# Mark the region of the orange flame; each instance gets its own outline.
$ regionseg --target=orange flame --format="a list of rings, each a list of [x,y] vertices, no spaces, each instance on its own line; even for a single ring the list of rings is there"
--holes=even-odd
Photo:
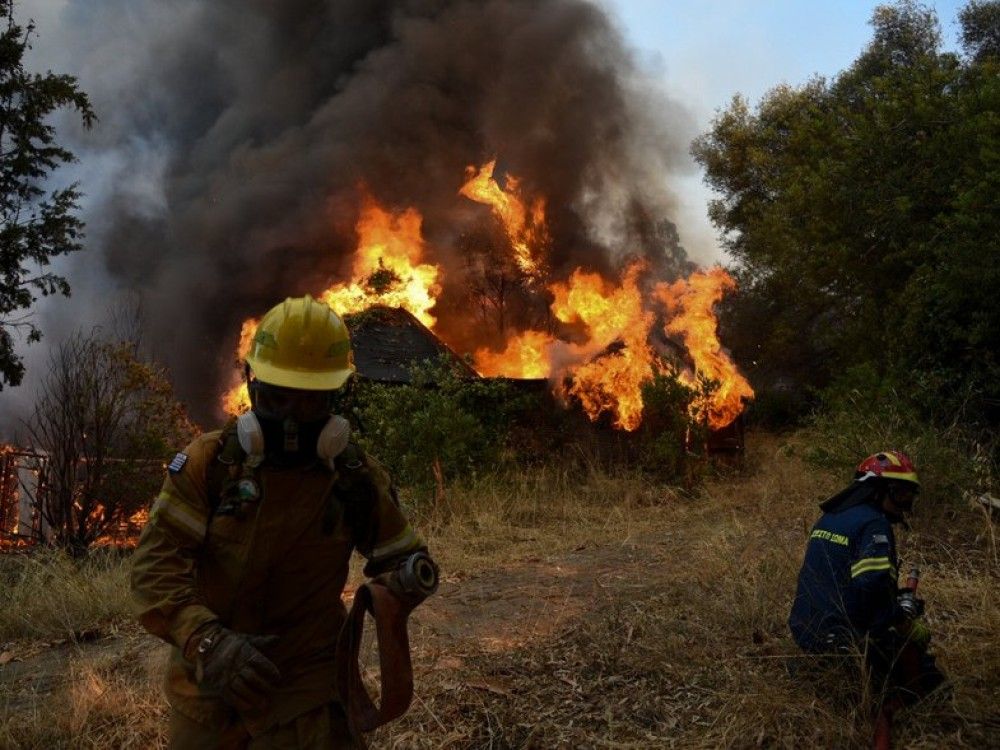
[[[645,298],[638,284],[644,265],[635,262],[627,269],[620,285],[612,284],[598,274],[575,270],[568,282],[549,285],[554,300],[550,310],[563,323],[583,325],[586,337],[585,343],[569,344],[539,331],[527,331],[511,336],[503,353],[480,349],[474,361],[481,374],[523,378],[549,376],[556,380],[558,391],[577,398],[592,421],[604,413],[612,413],[615,425],[630,432],[640,426],[643,414],[642,385],[653,377],[657,355],[648,342],[655,315],[649,308],[656,302],[662,305],[668,318],[664,332],[681,337],[694,364],[694,370],[679,373],[680,382],[697,389],[700,377],[718,382],[718,389],[692,405],[692,417],[705,416],[712,430],[727,426],[742,412],[744,399],[753,398],[753,390],[722,348],[717,336],[717,320],[712,309],[725,293],[735,290],[735,281],[721,267],[692,274],[688,279],[656,286],[652,301]],[[561,366],[552,367],[555,359],[561,360]]]
[[[395,216],[380,207],[370,197],[366,197],[356,226],[359,242],[355,255],[351,282],[347,284],[336,284],[322,293],[320,299],[342,315],[363,311],[375,305],[404,308],[431,329],[436,322],[435,317],[430,313],[441,290],[439,284],[440,266],[423,263],[424,244],[421,232],[422,218],[419,212],[411,208]]]
[[[564,323],[581,322],[586,326],[589,338],[585,345],[574,347],[577,361],[586,358],[581,364],[569,365],[566,374],[572,379],[565,392],[578,398],[584,410],[593,421],[606,411],[613,415],[615,425],[628,431],[636,430],[641,423],[643,410],[642,384],[653,377],[652,365],[655,355],[648,343],[648,336],[654,320],[653,314],[644,308],[643,297],[638,285],[638,278],[644,268],[642,263],[634,263],[627,269],[619,287],[609,283],[597,274],[576,270],[567,284],[555,284],[549,287],[555,296],[551,311]],[[613,349],[606,351],[611,344],[617,344]]]
[[[495,159],[483,165],[478,171],[474,166],[467,167],[467,181],[458,192],[473,201],[490,206],[493,212],[502,224],[513,248],[517,265],[527,276],[538,277],[542,270],[538,251],[545,241],[545,203],[543,198],[536,198],[528,209],[520,194],[518,179],[511,175],[507,175],[505,189],[500,187],[493,176],[496,163]]]
[[[237,415],[249,410],[251,405],[248,392],[247,385],[242,379],[224,394],[221,401],[224,412],[231,415]],[[248,318],[242,323],[237,352],[237,364],[241,365],[249,352],[259,320],[255,318]]]
[[[511,336],[504,351],[497,353],[481,348],[476,354],[475,364],[481,374],[523,378],[554,377],[561,394],[575,396],[593,421],[606,412],[613,414],[615,425],[631,432],[641,424],[643,406],[641,392],[642,384],[652,377],[652,365],[655,355],[647,341],[654,318],[644,307],[638,280],[644,265],[635,262],[628,268],[620,285],[611,284],[598,274],[577,269],[566,283],[554,283],[548,287],[554,298],[550,309],[560,321],[581,326],[586,337],[584,343],[568,344],[544,332],[527,331]],[[562,364],[553,372],[552,361],[558,356]]]
[[[726,293],[736,290],[736,282],[725,270],[718,266],[706,271],[692,273],[689,278],[671,284],[661,283],[656,286],[655,295],[671,316],[665,327],[666,334],[680,335],[694,363],[694,373],[681,373],[680,379],[687,385],[696,387],[699,376],[718,382],[718,389],[710,395],[707,403],[694,403],[692,409],[707,414],[708,424],[713,429],[720,429],[732,423],[743,410],[743,399],[753,399],[753,389],[722,347],[717,335],[718,321],[713,312],[714,307]]]
[[[540,331],[529,330],[515,335],[508,339],[506,347],[503,352],[494,352],[485,347],[476,351],[474,359],[476,370],[482,375],[488,377],[502,376],[523,379],[539,379],[548,377],[552,367],[550,347],[556,341],[551,335]]]
[[[431,311],[441,290],[439,282],[441,271],[439,266],[423,262],[424,246],[421,230],[422,218],[419,212],[412,208],[395,215],[382,208],[369,196],[365,196],[356,228],[359,239],[353,262],[352,282],[335,284],[319,294],[318,298],[341,315],[360,312],[376,305],[404,308],[430,328],[437,322]],[[221,400],[222,409],[229,415],[237,415],[251,408],[245,383],[238,383],[224,394]],[[249,319],[243,322],[238,349],[238,359],[242,363],[249,350],[259,320]]]
[[[549,284],[552,316],[573,330],[573,342],[542,331],[528,330],[510,335],[502,352],[481,348],[475,352],[475,366],[482,375],[518,378],[550,378],[561,395],[574,397],[593,421],[608,413],[620,429],[637,430],[643,418],[642,385],[653,377],[658,357],[648,339],[659,306],[667,313],[666,334],[681,336],[694,364],[693,372],[682,372],[678,377],[685,384],[696,388],[705,379],[718,382],[718,389],[691,407],[694,418],[704,416],[712,428],[726,427],[743,409],[743,399],[753,398],[753,391],[719,344],[713,307],[736,283],[721,267],[694,274],[687,280],[657,284],[651,296],[639,287],[645,265],[638,261],[627,267],[619,284],[578,268],[568,280]],[[359,237],[350,282],[333,285],[317,296],[341,314],[360,312],[376,304],[404,308],[432,329],[437,321],[431,311],[440,293],[441,267],[425,262],[420,213],[411,208],[395,215],[380,207],[369,195],[364,197],[356,229]],[[478,168],[467,167],[467,179],[458,194],[490,207],[507,234],[517,267],[535,282],[546,274],[543,261],[547,237],[544,199],[525,202],[516,179],[508,174],[504,188],[494,179],[495,159]],[[236,415],[250,407],[245,386],[240,383],[222,397],[226,412]],[[248,351],[258,321],[250,319],[243,324],[238,353],[242,361]]]

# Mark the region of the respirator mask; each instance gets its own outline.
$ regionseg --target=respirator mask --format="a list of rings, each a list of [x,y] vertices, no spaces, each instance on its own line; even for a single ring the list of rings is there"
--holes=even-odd
[[[347,446],[350,436],[350,425],[346,419],[332,413],[336,392],[295,389],[277,386],[250,379],[248,387],[252,409],[237,418],[237,436],[241,447],[250,457],[262,459],[266,455],[281,463],[296,463],[309,461],[316,457],[332,469],[334,460]]]

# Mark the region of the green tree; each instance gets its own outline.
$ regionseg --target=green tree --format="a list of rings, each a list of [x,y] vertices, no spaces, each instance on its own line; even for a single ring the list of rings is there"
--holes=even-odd
[[[962,32],[961,36],[963,45],[967,53],[977,61],[983,61],[990,58],[1000,58],[1000,3],[996,0],[973,0],[961,10],[959,16]]]
[[[984,41],[967,60],[942,49],[936,14],[912,1],[875,9],[873,39],[853,64],[831,80],[817,78],[798,88],[782,86],[769,92],[755,111],[740,97],[718,116],[711,131],[694,142],[694,153],[706,170],[708,183],[722,195],[710,208],[712,220],[722,231],[744,293],[728,306],[726,324],[736,353],[759,385],[787,376],[803,386],[822,388],[860,368],[881,381],[900,385],[923,382],[934,399],[979,388],[989,399],[997,396],[998,276],[997,191],[998,117],[996,57],[980,54]],[[989,40],[981,12],[979,30],[966,39]]]
[[[83,224],[74,214],[80,194],[76,186],[48,191],[43,185],[50,173],[61,164],[73,161],[73,153],[55,142],[55,130],[48,115],[61,107],[73,107],[87,128],[93,124],[95,116],[86,94],[79,90],[75,78],[49,72],[44,75],[30,73],[24,68],[23,57],[30,44],[35,25],[19,26],[13,18],[13,0],[0,0],[0,140],[0,390],[4,384],[18,385],[23,377],[25,367],[15,351],[16,333],[21,333],[29,342],[39,340],[41,333],[26,312],[38,295],[69,294],[70,288],[66,278],[47,270],[52,258],[80,249]]]

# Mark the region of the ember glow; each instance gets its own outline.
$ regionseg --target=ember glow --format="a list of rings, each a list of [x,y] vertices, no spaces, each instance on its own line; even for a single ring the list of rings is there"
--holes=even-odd
[[[733,422],[743,410],[743,401],[755,396],[751,386],[722,347],[717,335],[718,321],[713,312],[714,307],[726,293],[736,290],[736,281],[721,266],[693,274],[672,284],[658,284],[654,294],[666,308],[669,318],[664,330],[667,334],[681,337],[694,364],[694,372],[681,373],[680,378],[687,385],[695,387],[699,377],[718,382],[718,389],[711,394],[707,403],[695,403],[692,408],[705,412],[711,429],[719,429]]]
[[[9,461],[7,456],[14,452],[14,447],[0,442],[0,519],[5,519],[8,529],[0,525],[0,532],[7,532],[11,534],[17,534],[19,526],[19,508],[16,500],[19,494],[18,485],[17,468],[13,461]],[[4,544],[5,540],[0,540],[0,544]]]
[[[545,228],[545,202],[543,198],[535,198],[531,203],[530,210],[521,196],[517,177],[506,175],[505,188],[501,188],[493,176],[496,164],[495,158],[477,170],[474,166],[467,167],[467,181],[460,190],[460,194],[476,202],[490,206],[494,214],[503,226],[512,247],[516,264],[528,277],[538,277],[543,271],[541,251],[546,239]]]

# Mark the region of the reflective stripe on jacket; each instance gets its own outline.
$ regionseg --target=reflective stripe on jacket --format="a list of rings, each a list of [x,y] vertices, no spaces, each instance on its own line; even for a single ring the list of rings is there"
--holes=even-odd
[[[888,631],[897,615],[898,562],[892,525],[883,512],[871,504],[860,504],[837,513],[824,513],[811,531],[788,624],[796,641],[806,651],[821,652],[867,635],[880,637]]]

